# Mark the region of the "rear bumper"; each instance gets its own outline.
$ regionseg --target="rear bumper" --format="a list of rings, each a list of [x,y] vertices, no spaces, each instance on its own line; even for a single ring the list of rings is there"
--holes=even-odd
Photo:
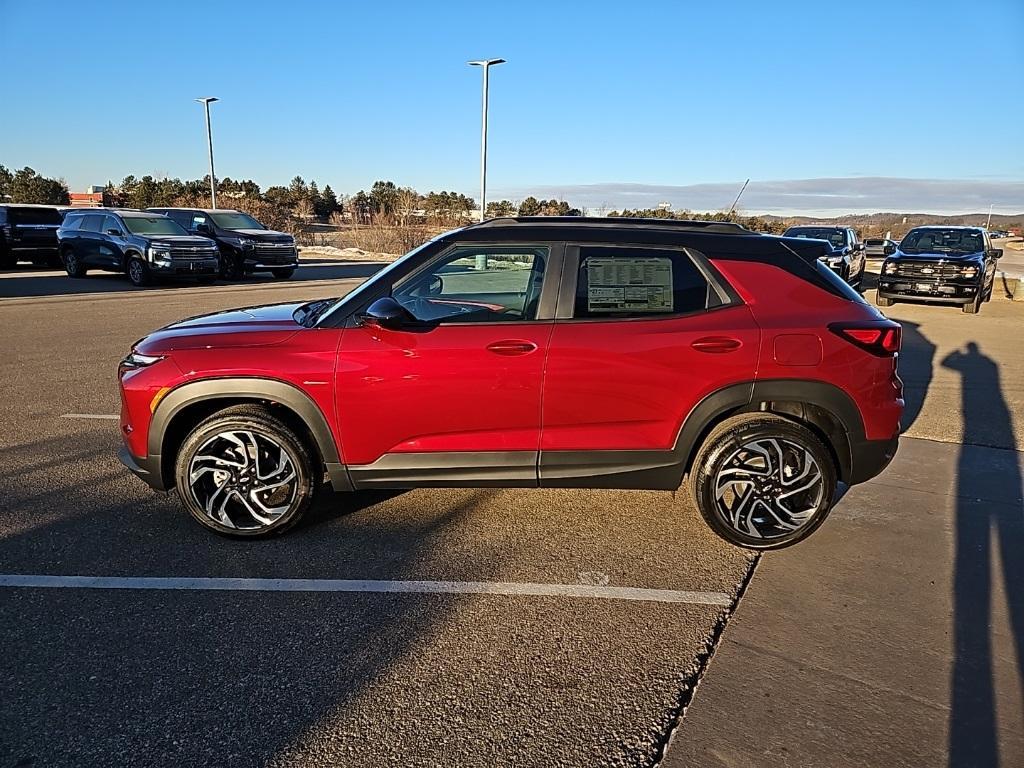
[[[126,445],[122,445],[118,452],[118,458],[122,464],[152,488],[161,491],[167,490],[162,477],[160,456],[151,456],[143,458],[137,457],[132,454]]]
[[[898,449],[899,435],[887,440],[865,440],[851,444],[851,470],[849,480],[850,485],[867,481],[878,475],[887,467],[894,457]]]

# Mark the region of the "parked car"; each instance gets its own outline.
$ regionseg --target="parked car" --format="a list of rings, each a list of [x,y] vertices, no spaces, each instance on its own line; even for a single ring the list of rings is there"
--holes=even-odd
[[[990,300],[994,284],[996,262],[1002,255],[1002,250],[993,248],[988,234],[983,228],[959,226],[926,226],[912,229],[901,242],[896,252],[883,262],[875,303],[886,308],[896,301],[909,300],[953,304],[959,304],[965,313],[976,314],[983,303]]]
[[[276,278],[287,279],[291,277],[298,265],[298,253],[294,238],[288,234],[267,229],[257,220],[245,213],[228,209],[152,208],[148,210],[166,214],[190,232],[208,237],[217,241],[220,250],[222,277],[231,280],[241,279],[245,274],[256,272],[271,272]]]
[[[183,505],[200,524],[223,535],[250,537],[281,533],[297,522],[326,478],[335,490],[430,487],[575,487],[676,490],[687,475],[690,492],[711,529],[734,544],[761,550],[801,541],[821,524],[832,506],[837,482],[860,483],[880,473],[896,452],[903,399],[895,362],[902,332],[818,260],[831,246],[818,241],[760,235],[730,223],[543,217],[492,220],[447,233],[417,248],[341,298],[224,311],[174,323],[137,342],[120,365],[122,462],[155,489],[177,488]]]
[[[57,232],[61,258],[69,277],[84,278],[90,268],[124,273],[133,285],[143,286],[161,278],[190,278],[211,283],[219,274],[219,257],[216,243],[208,238],[191,235],[168,217],[151,212],[134,210],[90,208],[68,212]]]
[[[865,247],[853,228],[841,226],[794,226],[787,229],[784,234],[785,237],[818,239],[828,241],[832,247],[832,252],[822,256],[822,260],[837,274],[848,283],[855,286],[861,284],[866,266]]]
[[[36,264],[60,265],[58,253],[56,232],[62,221],[62,215],[59,209],[54,206],[11,204],[0,204],[0,268],[12,268],[20,261],[30,261]]]
[[[867,239],[864,241],[865,247],[865,256],[868,258],[882,258],[895,252],[897,246],[896,242],[887,238],[877,238],[875,239]]]

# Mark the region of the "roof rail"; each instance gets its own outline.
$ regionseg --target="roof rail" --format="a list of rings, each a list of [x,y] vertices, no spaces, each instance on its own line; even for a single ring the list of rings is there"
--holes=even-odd
[[[566,226],[609,228],[626,226],[630,227],[684,229],[722,234],[745,234],[754,235],[759,234],[733,222],[683,220],[678,219],[614,217],[545,216],[497,217],[469,225],[465,228],[479,228],[517,226]]]

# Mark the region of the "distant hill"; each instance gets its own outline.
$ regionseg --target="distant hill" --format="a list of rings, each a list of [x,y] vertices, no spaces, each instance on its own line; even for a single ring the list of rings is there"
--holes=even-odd
[[[800,224],[836,224],[853,226],[862,237],[883,236],[888,232],[894,237],[900,237],[913,227],[925,225],[965,225],[984,226],[988,218],[988,212],[945,216],[941,215],[921,213],[894,213],[881,212],[870,214],[850,214],[827,218],[821,218],[802,216],[784,216],[762,215],[762,219],[781,222],[788,226]],[[992,213],[990,228],[1016,231],[1019,235],[1024,229],[1024,214],[998,214]]]

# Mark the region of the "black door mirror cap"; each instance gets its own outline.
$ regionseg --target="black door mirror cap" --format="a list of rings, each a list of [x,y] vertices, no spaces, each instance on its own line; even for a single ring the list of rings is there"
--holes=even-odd
[[[1003,249],[990,249],[988,253],[991,258],[996,259],[1000,259],[1003,255]]]
[[[896,253],[897,248],[892,245],[886,245],[883,249],[884,255],[892,255]]]
[[[119,230],[115,229],[106,229],[106,234],[113,236],[119,237],[123,237],[123,233]]]
[[[391,296],[385,296],[371,303],[360,317],[363,324],[372,327],[378,327],[393,330],[398,330],[410,323],[415,323],[415,319],[411,313]]]

